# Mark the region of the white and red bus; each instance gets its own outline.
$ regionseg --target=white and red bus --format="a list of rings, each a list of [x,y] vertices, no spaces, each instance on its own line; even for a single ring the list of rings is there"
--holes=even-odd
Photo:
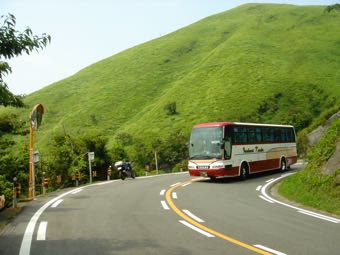
[[[297,161],[296,138],[294,127],[289,125],[259,124],[251,123],[229,122],[212,122],[195,125],[192,129],[189,146],[189,157],[188,168],[191,176],[200,176],[209,177],[214,180],[217,177],[227,177],[240,176],[243,180],[250,174],[277,169],[285,170]]]

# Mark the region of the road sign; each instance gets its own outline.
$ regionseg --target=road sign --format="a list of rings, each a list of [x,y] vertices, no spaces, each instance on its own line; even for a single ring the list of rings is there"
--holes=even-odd
[[[90,161],[93,161],[95,158],[94,152],[88,152],[88,157]]]

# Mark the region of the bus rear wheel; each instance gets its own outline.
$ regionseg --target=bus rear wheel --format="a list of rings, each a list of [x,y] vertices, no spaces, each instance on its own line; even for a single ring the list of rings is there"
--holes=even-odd
[[[245,163],[244,162],[241,166],[240,172],[240,176],[239,176],[241,180],[243,180],[247,179],[247,178],[249,174],[248,165]]]
[[[281,160],[280,167],[280,171],[284,172],[285,171],[287,170],[287,167],[285,158],[282,158]]]

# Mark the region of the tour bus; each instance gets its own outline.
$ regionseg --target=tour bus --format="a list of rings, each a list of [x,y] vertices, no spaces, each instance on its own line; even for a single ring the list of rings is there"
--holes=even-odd
[[[200,176],[209,177],[214,180],[217,177],[231,177],[238,176],[243,180],[250,174],[277,169],[285,170],[298,161],[297,160],[296,139],[294,127],[290,125],[258,124],[252,123],[229,122],[214,122],[195,125],[192,129],[189,145],[189,157],[188,168],[191,176]]]

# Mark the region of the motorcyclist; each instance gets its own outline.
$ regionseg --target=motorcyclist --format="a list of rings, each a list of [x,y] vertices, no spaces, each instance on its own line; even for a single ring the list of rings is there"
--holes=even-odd
[[[115,163],[115,167],[118,169],[120,178],[124,179],[129,176],[133,178],[135,178],[135,175],[132,169],[131,163],[129,162],[121,161],[119,161]],[[124,174],[122,172],[129,172]]]

